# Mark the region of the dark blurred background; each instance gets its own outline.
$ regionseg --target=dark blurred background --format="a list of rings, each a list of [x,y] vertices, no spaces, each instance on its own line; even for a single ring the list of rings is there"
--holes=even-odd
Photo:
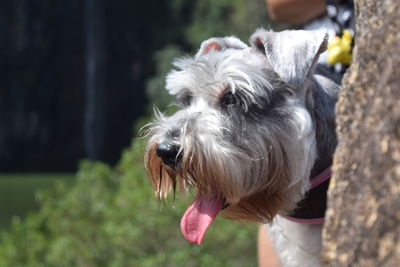
[[[133,126],[137,118],[144,115],[149,101],[166,103],[165,93],[161,92],[162,81],[161,77],[170,66],[166,63],[184,51],[190,52],[199,45],[202,40],[216,34],[225,35],[236,34],[247,39],[252,30],[256,27],[268,24],[264,2],[228,1],[192,1],[176,0],[172,1],[148,0],[144,1],[76,0],[65,1],[57,0],[16,0],[12,1],[0,0],[0,172],[55,171],[76,171],[78,159],[87,158],[114,164],[118,160],[122,149],[128,146],[134,133]]]
[[[0,171],[76,171],[78,159],[87,158],[114,163],[118,160],[122,148],[128,146],[133,135],[132,126],[136,118],[142,114],[147,101],[144,88],[146,80],[154,71],[151,55],[162,43],[174,41],[178,36],[168,34],[167,29],[185,19],[185,15],[176,19],[166,15],[171,12],[166,1],[107,1],[103,0],[71,1],[44,0],[38,1],[28,0],[0,1]]]

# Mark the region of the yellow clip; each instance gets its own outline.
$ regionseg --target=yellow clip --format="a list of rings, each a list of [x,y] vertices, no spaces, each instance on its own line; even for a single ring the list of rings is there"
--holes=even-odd
[[[327,60],[329,64],[334,65],[338,63],[344,64],[349,66],[352,60],[351,50],[352,42],[352,38],[353,38],[349,30],[343,30],[343,34],[342,37],[336,36],[329,42],[327,50],[328,52]]]

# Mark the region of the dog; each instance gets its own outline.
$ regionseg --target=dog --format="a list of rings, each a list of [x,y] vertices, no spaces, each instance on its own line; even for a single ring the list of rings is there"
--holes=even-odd
[[[186,239],[192,243],[201,244],[207,229],[213,220],[220,212],[230,219],[270,224],[269,235],[273,240],[283,266],[320,266],[319,255],[321,247],[322,218],[313,219],[308,209],[326,205],[323,200],[313,197],[307,202],[308,196],[315,195],[325,198],[333,152],[336,145],[334,108],[340,87],[329,79],[314,73],[318,57],[326,50],[327,36],[325,32],[288,30],[280,32],[258,29],[250,38],[250,46],[235,37],[211,38],[204,41],[194,57],[184,57],[174,61],[175,68],[166,76],[166,88],[171,95],[175,96],[179,110],[171,116],[167,116],[156,110],[156,120],[148,125],[147,133],[150,137],[145,156],[145,166],[158,198],[164,198],[171,192],[190,190],[196,194],[193,204],[188,207],[181,220],[181,230]],[[322,189],[312,194],[313,187]]]

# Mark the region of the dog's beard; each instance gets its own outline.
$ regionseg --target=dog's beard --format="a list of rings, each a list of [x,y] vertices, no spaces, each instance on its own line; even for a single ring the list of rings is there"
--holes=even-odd
[[[291,150],[289,155],[285,150],[280,149],[284,144],[270,145],[268,151],[260,150],[254,157],[255,148],[252,157],[236,148],[236,150],[219,147],[212,147],[213,142],[195,145],[196,141],[183,146],[183,156],[180,162],[174,168],[164,164],[155,152],[158,144],[157,140],[151,140],[146,155],[146,167],[158,198],[165,198],[171,191],[175,194],[178,187],[182,192],[187,188],[195,193],[196,198],[186,211],[181,222],[181,230],[188,241],[199,244],[203,241],[205,232],[213,220],[224,207],[222,214],[226,217],[231,219],[266,223],[272,221],[273,217],[279,212],[290,209],[298,199],[303,187],[302,183],[291,184],[294,170],[287,166],[287,161],[298,158],[301,162],[300,155]],[[265,143],[256,147],[268,147]]]

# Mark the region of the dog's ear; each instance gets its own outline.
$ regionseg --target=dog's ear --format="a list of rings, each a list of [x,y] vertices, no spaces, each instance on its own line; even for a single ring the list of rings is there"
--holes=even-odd
[[[195,57],[199,57],[199,56],[207,54],[213,51],[221,51],[228,48],[237,49],[243,49],[248,48],[248,46],[237,38],[232,36],[230,37],[225,37],[221,38],[215,37],[209,39],[202,42],[200,48]]]
[[[327,44],[327,34],[323,31],[314,31],[290,30],[279,32],[267,31],[263,29],[259,29],[251,36],[250,40],[251,46],[266,55],[275,72],[287,83],[295,87],[301,86],[307,78],[311,75],[320,54],[326,50]]]

